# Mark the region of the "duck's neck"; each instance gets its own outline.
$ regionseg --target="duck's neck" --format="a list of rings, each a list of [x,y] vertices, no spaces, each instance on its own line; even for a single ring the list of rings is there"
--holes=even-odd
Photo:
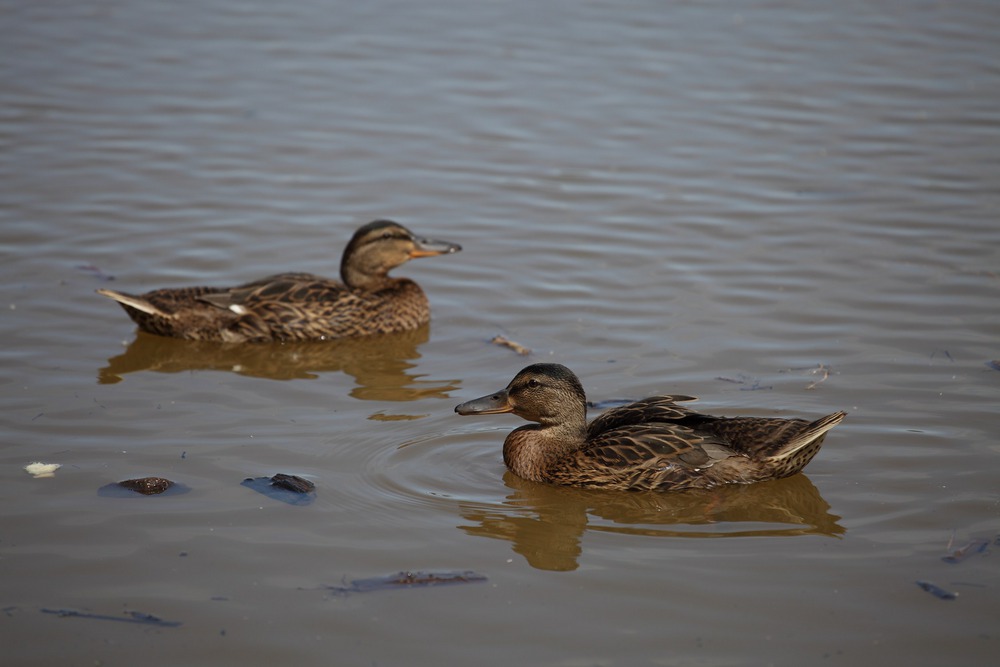
[[[348,265],[341,266],[341,279],[346,286],[352,289],[358,289],[368,291],[376,291],[390,286],[397,281],[389,276],[387,272],[377,272],[373,273],[359,270]]]
[[[503,451],[504,462],[512,472],[522,478],[534,481],[546,481],[548,477],[547,472],[553,464],[582,447],[586,441],[586,416],[577,421],[553,425],[533,424],[520,427],[511,432],[505,440]]]

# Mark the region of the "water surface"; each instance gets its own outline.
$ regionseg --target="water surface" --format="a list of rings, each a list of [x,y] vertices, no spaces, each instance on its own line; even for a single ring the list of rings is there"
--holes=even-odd
[[[1000,12],[989,2],[847,3],[822,8],[785,3],[530,3],[152,2],[81,4],[4,3],[0,23],[6,55],[0,63],[0,322],[2,641],[9,664],[178,664],[535,665],[984,664],[998,653],[1000,485],[998,432],[1000,297]],[[609,494],[529,484],[504,472],[499,448],[516,417],[459,418],[452,406],[502,387],[523,364],[555,360],[576,370],[594,402],[668,392],[696,395],[708,413],[815,417],[842,408],[850,413],[803,475],[771,483],[686,494]],[[463,244],[464,252],[403,266],[430,294],[432,325],[412,334],[332,344],[230,348],[139,336],[122,311],[93,290],[236,283],[289,269],[335,275],[342,248],[356,227],[380,216],[396,219],[422,234]],[[404,571],[477,572],[486,583],[332,595],[328,587]],[[240,485],[243,478],[296,474],[317,484],[316,500],[305,507],[277,502]],[[98,496],[103,484],[148,475],[165,476],[191,489],[182,495],[122,499]],[[122,617],[133,610],[182,625],[162,627],[44,614],[43,607]],[[993,546],[955,565],[940,558],[975,537]],[[63,464],[52,479],[32,479],[22,468],[33,460]],[[499,333],[533,350],[527,358],[488,341]],[[941,601],[915,584],[921,579],[959,594]]]

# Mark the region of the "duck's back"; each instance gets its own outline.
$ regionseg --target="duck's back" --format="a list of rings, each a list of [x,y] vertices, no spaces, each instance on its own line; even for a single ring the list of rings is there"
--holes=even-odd
[[[611,408],[590,422],[588,426],[588,439],[592,439],[607,431],[626,426],[653,423],[674,422],[699,413],[677,403],[698,400],[693,397],[682,395],[662,395],[645,398],[619,407]]]

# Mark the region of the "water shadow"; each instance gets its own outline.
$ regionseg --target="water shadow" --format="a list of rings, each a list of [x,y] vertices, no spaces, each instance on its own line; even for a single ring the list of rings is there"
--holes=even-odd
[[[282,343],[234,344],[180,340],[158,336],[139,331],[124,353],[109,358],[107,366],[98,370],[98,383],[103,384],[119,383],[127,374],[145,371],[172,373],[207,370],[229,372],[251,377],[281,380],[316,379],[322,373],[343,372],[355,379],[357,385],[350,395],[361,400],[410,401],[428,397],[447,398],[460,386],[460,380],[427,380],[424,375],[412,372],[420,355],[418,348],[429,340],[429,324],[413,331],[331,341]]]
[[[842,535],[847,530],[837,523],[840,517],[830,513],[830,507],[810,480],[803,473],[779,480],[749,485],[730,485],[716,489],[666,493],[644,492],[615,492],[557,487],[525,481],[508,472],[503,479],[512,490],[504,504],[516,511],[489,509],[479,505],[464,504],[460,506],[462,516],[476,525],[458,526],[469,534],[512,541],[514,552],[521,554],[534,568],[561,571],[575,570],[582,552],[581,539],[586,530],[648,536],[698,538],[726,538],[751,536]]]

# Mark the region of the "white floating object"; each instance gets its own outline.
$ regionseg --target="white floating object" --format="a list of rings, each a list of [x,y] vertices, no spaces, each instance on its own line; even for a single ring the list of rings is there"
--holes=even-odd
[[[53,463],[48,463],[34,462],[25,466],[24,470],[36,478],[44,478],[53,477],[56,470],[60,468],[63,464]]]

